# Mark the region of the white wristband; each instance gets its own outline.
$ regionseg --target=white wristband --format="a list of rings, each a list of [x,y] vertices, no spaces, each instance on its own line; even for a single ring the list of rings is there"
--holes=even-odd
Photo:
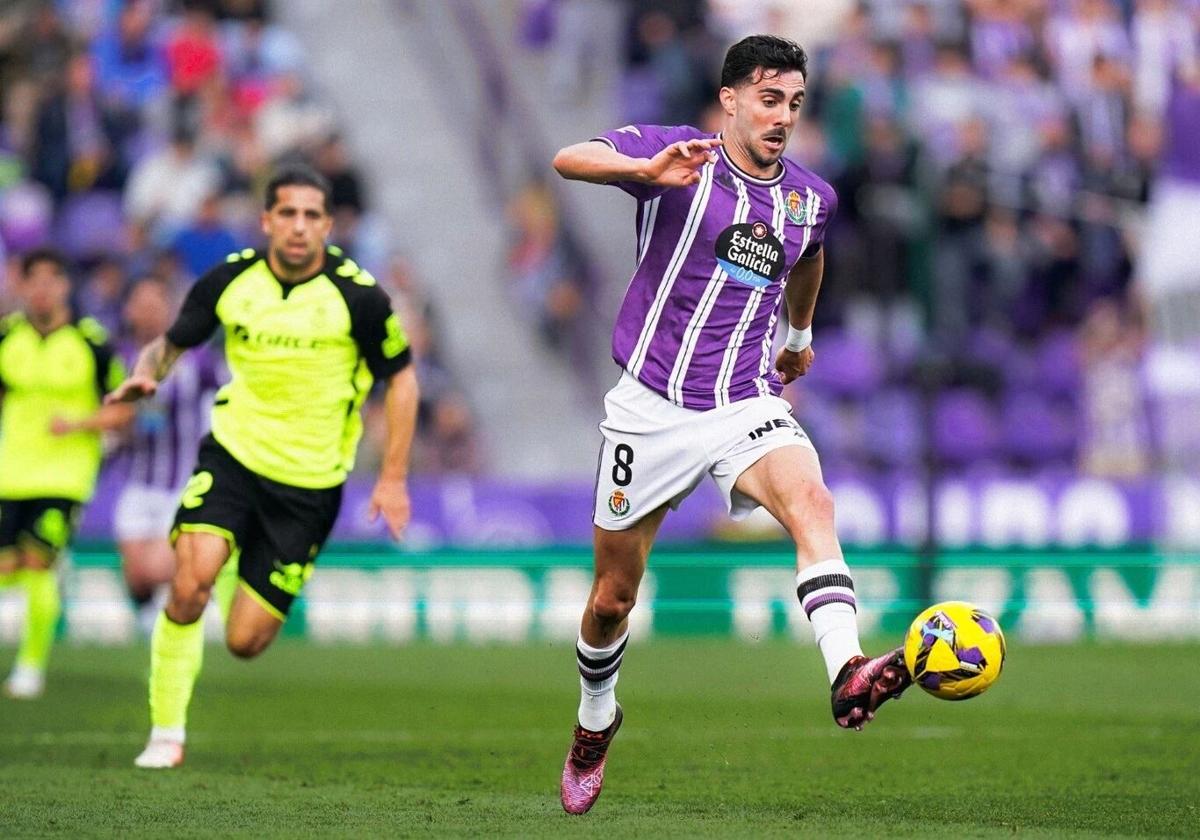
[[[812,330],[811,326],[801,329],[797,329],[789,324],[787,339],[784,347],[789,351],[794,352],[799,352],[810,346],[812,342]]]

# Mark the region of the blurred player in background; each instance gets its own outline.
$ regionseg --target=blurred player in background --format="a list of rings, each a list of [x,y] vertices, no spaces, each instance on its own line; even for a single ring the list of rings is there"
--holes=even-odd
[[[4,691],[13,698],[31,699],[43,694],[45,671],[60,612],[60,598],[53,564],[70,540],[82,506],[92,495],[102,455],[101,433],[126,425],[134,414],[129,406],[101,404],[105,392],[120,385],[125,370],[101,326],[91,318],[74,319],[70,302],[71,283],[65,258],[50,249],[30,251],[23,259],[18,291],[23,310],[0,321],[0,497],[0,587],[21,586],[27,595],[25,625],[15,664]]]
[[[183,492],[172,531],[176,561],[169,599],[152,635],[150,687],[151,735],[147,746],[134,763],[143,768],[168,768],[183,763],[186,711],[203,654],[202,615],[219,572],[231,556],[237,557],[239,586],[226,615],[226,645],[236,656],[250,658],[264,651],[277,635],[294,600],[313,572],[315,559],[334,524],[362,428],[360,408],[374,380],[387,383],[388,446],[370,502],[372,519],[381,514],[397,539],[410,517],[406,474],[419,394],[407,338],[375,278],[326,243],[332,227],[329,183],[308,167],[292,167],[275,174],[268,183],[261,223],[268,248],[238,252],[196,281],[172,327],[144,349],[128,381],[108,397],[113,403],[151,397],[184,350],[206,343],[218,326],[224,326],[226,359],[232,378],[215,399],[210,433],[202,442],[194,471]]]
[[[725,57],[719,97],[724,119],[723,132],[711,136],[691,127],[628,126],[559,151],[553,166],[565,178],[617,186],[637,199],[637,267],[617,317],[612,352],[623,373],[607,397],[594,512],[595,574],[576,649],[582,692],[577,724],[562,775],[561,802],[569,813],[585,813],[599,797],[608,748],[623,719],[614,690],[628,635],[628,619],[655,535],[669,508],[677,507],[707,474],[716,481],[735,520],[763,505],[783,526],[796,543],[798,597],[814,628],[832,686],[833,716],[840,727],[862,728],[883,701],[902,692],[909,681],[898,649],[870,660],[859,645],[853,583],[836,535],[832,497],[825,485],[816,451],[780,395],[783,385],[806,373],[812,364],[811,323],[825,263],[821,244],[838,200],[828,183],[783,156],[806,94],[807,55],[796,43],[772,36],[751,36],[732,46]],[[786,303],[789,337],[772,364],[770,358],[781,297]]]
[[[153,397],[140,402],[125,449],[128,466],[127,478],[114,509],[114,529],[127,588],[138,609],[138,626],[149,635],[162,603],[154,604],[155,593],[173,577],[174,557],[168,538],[180,495],[192,468],[201,437],[208,431],[208,407],[219,384],[217,360],[204,345],[179,359],[170,378],[162,383]],[[164,333],[171,323],[172,303],[168,283],[150,275],[133,283],[123,312],[128,338],[120,347],[122,358],[131,367],[141,349]]]

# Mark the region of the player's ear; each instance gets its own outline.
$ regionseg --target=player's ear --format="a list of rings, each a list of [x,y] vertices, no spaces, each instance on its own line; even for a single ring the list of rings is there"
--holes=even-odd
[[[260,216],[260,226],[263,234],[269,236],[270,232],[270,227],[269,222],[270,218],[269,211],[263,211]]]
[[[736,92],[734,88],[726,86],[720,89],[718,97],[723,109],[727,116],[733,117],[736,113]]]

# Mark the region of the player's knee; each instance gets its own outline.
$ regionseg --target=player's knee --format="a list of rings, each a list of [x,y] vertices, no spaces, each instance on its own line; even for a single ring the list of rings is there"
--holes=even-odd
[[[796,495],[789,506],[788,514],[791,527],[807,531],[814,526],[831,525],[834,521],[834,500],[832,494],[824,484],[819,482],[808,482]]]
[[[271,637],[265,634],[229,627],[226,634],[226,646],[231,653],[239,658],[248,659],[254,658],[263,652],[270,643]]]
[[[172,582],[167,611],[169,617],[178,623],[192,623],[201,616],[211,596],[211,584],[202,582],[190,576],[177,576]]]
[[[636,587],[620,584],[600,584],[592,600],[591,609],[593,616],[602,623],[618,623],[626,618],[632,610],[636,602]]]

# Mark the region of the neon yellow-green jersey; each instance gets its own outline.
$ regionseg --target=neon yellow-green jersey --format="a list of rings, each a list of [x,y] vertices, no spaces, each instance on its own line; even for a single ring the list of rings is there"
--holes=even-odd
[[[84,503],[91,497],[102,456],[100,432],[76,432],[55,437],[49,430],[55,416],[71,421],[87,418],[100,407],[103,395],[124,380],[124,368],[101,325],[90,317],[74,320],[43,337],[22,314],[12,314],[0,322],[0,386],[3,390],[3,402],[0,408],[0,499],[63,498]]]
[[[406,336],[388,298],[372,276],[335,248],[328,248],[323,266],[316,274],[297,283],[284,283],[272,273],[264,253],[249,249],[234,254],[197,281],[165,338],[176,347],[193,347],[207,340],[219,324],[224,327],[226,360],[232,379],[217,393],[212,414],[212,436],[238,461],[255,473],[287,485],[316,489],[342,484],[353,463],[362,428],[360,408],[374,381],[392,377],[410,364],[411,354]]]

